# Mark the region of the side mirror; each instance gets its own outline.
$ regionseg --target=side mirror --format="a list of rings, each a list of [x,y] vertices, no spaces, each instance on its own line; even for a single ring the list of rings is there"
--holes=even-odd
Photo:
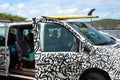
[[[90,47],[89,49],[86,45],[84,46],[83,47],[83,52],[85,52],[90,53],[91,52]]]
[[[84,44],[84,43],[80,41],[79,48],[79,52],[87,52],[87,53],[91,52],[90,48],[88,48],[88,46]]]

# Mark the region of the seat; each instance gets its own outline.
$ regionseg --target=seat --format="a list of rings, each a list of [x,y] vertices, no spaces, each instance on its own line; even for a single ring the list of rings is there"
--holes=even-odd
[[[32,50],[34,50],[34,39],[33,38],[34,34],[29,31],[29,34],[27,35],[28,37],[28,42]]]
[[[29,53],[32,52],[30,47],[29,46],[25,41],[21,40],[17,40],[15,43],[16,48],[17,52],[20,56],[19,58],[21,59],[19,59],[20,61],[22,60],[33,61],[27,57],[29,57]]]
[[[56,30],[54,30],[52,34],[51,40],[52,46],[51,47],[52,49],[50,50],[55,51],[60,51],[60,44],[61,46],[60,39],[58,37],[58,31]]]
[[[49,35],[50,33],[48,29],[45,29],[44,40],[44,51],[50,51],[51,49],[51,40]]]
[[[20,33],[19,35],[18,33],[17,38],[16,42],[15,40],[15,45],[17,53],[18,53],[18,57],[19,63],[23,63],[26,62],[30,63],[34,63],[35,59],[33,58],[29,58],[29,54],[33,52],[31,49],[31,48],[27,42]]]
[[[58,39],[57,36],[58,38],[58,34],[57,30],[54,30],[51,37],[50,38],[50,33],[48,29],[45,29],[44,40],[44,51],[51,52],[52,51],[56,51],[56,50],[57,45],[56,47]]]

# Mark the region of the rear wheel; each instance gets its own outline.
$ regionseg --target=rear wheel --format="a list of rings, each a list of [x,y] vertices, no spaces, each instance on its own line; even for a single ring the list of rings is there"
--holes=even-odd
[[[0,80],[6,80],[6,77],[4,76],[0,76]]]
[[[108,80],[101,74],[96,72],[93,72],[88,74],[81,80]]]

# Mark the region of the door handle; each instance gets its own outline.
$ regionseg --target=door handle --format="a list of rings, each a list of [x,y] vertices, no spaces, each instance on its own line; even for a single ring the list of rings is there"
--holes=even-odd
[[[40,62],[42,63],[37,63],[37,65],[50,65],[50,62]]]

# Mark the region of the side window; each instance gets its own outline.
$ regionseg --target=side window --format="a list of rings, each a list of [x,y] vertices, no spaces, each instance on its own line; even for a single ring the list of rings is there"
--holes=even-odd
[[[6,32],[6,28],[2,28],[1,26],[0,31],[0,46],[5,46],[5,38],[6,34],[5,36]]]
[[[62,26],[58,24],[48,23],[47,22],[44,26],[43,34],[44,33],[43,35],[44,37],[41,36],[42,40],[43,38],[42,45],[43,43],[42,48],[45,53],[46,52],[61,52],[76,51],[78,47],[78,46],[76,37],[69,31]]]
[[[23,35],[27,37],[29,33],[29,29],[23,29]]]

